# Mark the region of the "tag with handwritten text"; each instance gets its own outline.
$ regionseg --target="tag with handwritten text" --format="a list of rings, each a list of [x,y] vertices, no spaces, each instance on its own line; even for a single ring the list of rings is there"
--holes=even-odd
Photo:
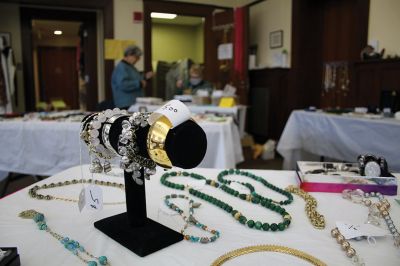
[[[161,107],[153,112],[150,116],[148,120],[150,125],[151,125],[158,119],[162,116],[165,116],[171,123],[173,128],[174,127],[175,127],[187,120],[190,119],[191,115],[190,111],[186,105],[180,101],[178,100],[171,100]]]
[[[336,222],[336,225],[340,232],[346,239],[350,239],[364,236],[369,237],[378,237],[387,235],[386,231],[376,226],[369,224],[365,224],[357,225],[347,222]]]
[[[84,188],[83,188],[80,194],[78,204],[79,210],[82,211],[83,209],[98,210],[102,210],[103,208],[103,198],[102,191],[100,187],[96,185],[90,185]]]

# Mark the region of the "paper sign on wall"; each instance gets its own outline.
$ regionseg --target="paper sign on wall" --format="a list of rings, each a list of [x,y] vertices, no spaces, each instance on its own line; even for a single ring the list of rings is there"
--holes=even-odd
[[[105,39],[104,47],[105,53],[105,59],[108,60],[117,60],[123,58],[123,55],[124,51],[127,47],[131,45],[135,45],[135,41],[131,40],[123,40],[109,39]]]
[[[177,126],[189,119],[190,119],[191,115],[190,111],[187,106],[180,101],[178,100],[172,100],[167,103],[155,111],[151,114],[148,120],[150,125],[152,125],[156,120],[162,116],[165,116],[171,122],[172,126],[172,128]]]
[[[225,44],[220,44],[218,47],[218,59],[221,60],[232,59],[233,57],[233,44],[231,43],[227,43]]]

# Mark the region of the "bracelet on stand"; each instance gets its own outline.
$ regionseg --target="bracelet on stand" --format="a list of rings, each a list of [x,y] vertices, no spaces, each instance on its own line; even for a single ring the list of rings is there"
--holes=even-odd
[[[118,153],[121,157],[120,167],[127,172],[131,174],[134,181],[139,185],[143,185],[143,181],[144,180],[140,179],[141,174],[141,170],[143,170],[144,177],[148,180],[150,175],[154,175],[156,172],[156,166],[155,162],[150,159],[144,157],[139,154],[139,148],[137,144],[136,136],[136,132],[140,127],[144,127],[148,126],[148,119],[151,113],[145,113],[135,112],[130,116],[128,120],[124,120],[122,123],[122,131],[119,137],[118,144]]]

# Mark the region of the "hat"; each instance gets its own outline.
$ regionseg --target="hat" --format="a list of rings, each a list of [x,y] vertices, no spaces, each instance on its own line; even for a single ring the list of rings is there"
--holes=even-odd
[[[141,50],[138,46],[132,45],[130,46],[129,46],[125,49],[124,54],[125,58],[127,56],[133,55],[137,56],[141,56],[143,54]]]

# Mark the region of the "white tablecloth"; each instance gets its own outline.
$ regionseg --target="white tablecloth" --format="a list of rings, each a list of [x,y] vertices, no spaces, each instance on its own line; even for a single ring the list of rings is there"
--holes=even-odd
[[[295,195],[293,203],[285,207],[292,217],[292,223],[288,229],[282,232],[267,232],[249,229],[235,221],[230,215],[211,204],[197,198],[193,200],[203,203],[195,212],[195,217],[204,224],[221,232],[221,236],[215,243],[207,244],[193,243],[182,241],[143,258],[139,257],[94,228],[93,222],[125,211],[125,205],[105,206],[103,210],[98,212],[86,211],[79,213],[77,204],[58,201],[40,201],[29,197],[26,188],[14,194],[0,200],[0,246],[16,246],[21,256],[21,265],[27,266],[66,265],[84,265],[46,232],[40,231],[32,220],[23,220],[17,216],[22,210],[33,209],[44,213],[48,226],[54,231],[79,241],[89,251],[95,255],[106,255],[113,266],[137,265],[200,266],[210,265],[217,257],[231,250],[257,244],[276,244],[298,249],[315,256],[328,264],[342,266],[353,265],[330,234],[330,230],[335,226],[335,221],[346,221],[354,223],[362,223],[366,220],[368,211],[366,207],[344,200],[339,194],[327,193],[311,193],[318,200],[318,211],[326,217],[326,228],[322,230],[314,229],[309,223],[304,210],[304,201]],[[180,192],[161,185],[158,178],[165,171],[158,169],[157,175],[146,181],[147,211],[149,217],[177,231],[181,229],[182,223],[179,216],[169,216],[159,209],[165,195]],[[350,241],[352,245],[368,265],[398,266],[400,259],[399,249],[393,246],[392,238],[388,237],[378,238],[376,245],[370,245],[365,241],[358,242]],[[268,222],[279,222],[282,217],[261,207],[239,199],[212,187],[207,186],[201,191],[212,195],[230,204],[242,212],[246,217]],[[306,262],[288,255],[264,252],[243,256],[226,263],[226,265],[267,265],[311,265]],[[278,171],[250,170],[255,174],[259,175],[276,185],[283,188],[290,184],[296,184],[295,173],[290,171]],[[69,180],[80,176],[80,168],[75,167],[42,181],[38,185],[46,183]],[[71,186],[43,191],[43,193],[77,198],[82,185]],[[103,188],[104,202],[124,200],[124,194],[114,188]],[[255,182],[241,176],[235,179],[251,182],[262,195],[276,199],[281,197]],[[390,213],[396,226],[400,227],[400,209],[391,196],[387,197],[392,206]],[[220,170],[217,169],[195,169],[194,172],[215,179]],[[94,178],[116,182],[123,182],[123,178],[99,175]],[[87,179],[90,175],[85,166],[84,175]],[[195,230],[193,234],[202,235],[202,231]],[[183,178],[179,177],[180,182],[185,183]],[[182,202],[176,202],[183,208]]]
[[[82,162],[88,163],[89,159],[86,145],[79,140],[80,123],[76,122],[34,121],[27,122],[19,121],[1,121],[0,126],[0,170],[8,172],[13,172],[38,175],[52,175],[73,166],[79,165],[80,161],[80,144],[82,151]],[[225,122],[199,122],[199,124],[204,130],[207,136],[208,146],[206,155],[200,165],[201,167],[216,168],[234,168],[237,163],[243,161],[243,156],[238,129],[230,118]]]
[[[356,117],[342,116],[331,114],[300,111],[293,111],[289,118],[278,144],[277,150],[284,158],[284,169],[295,169],[297,160],[319,160],[319,156],[324,156],[330,158],[351,162],[355,162],[359,154],[374,154],[378,156],[383,156],[387,160],[390,170],[396,172],[400,171],[400,159],[399,155],[400,147],[400,121],[392,119],[369,119]]]
[[[187,104],[187,106],[191,112],[196,114],[213,113],[219,114],[230,115],[235,118],[238,124],[239,128],[240,136],[243,137],[244,135],[246,119],[246,115],[247,107],[243,105],[238,105],[233,107],[227,108],[209,105],[195,105]],[[135,112],[139,111],[141,107],[146,107],[147,111],[152,112],[162,106],[160,105],[150,105],[137,103],[131,106],[128,111],[131,112]]]

